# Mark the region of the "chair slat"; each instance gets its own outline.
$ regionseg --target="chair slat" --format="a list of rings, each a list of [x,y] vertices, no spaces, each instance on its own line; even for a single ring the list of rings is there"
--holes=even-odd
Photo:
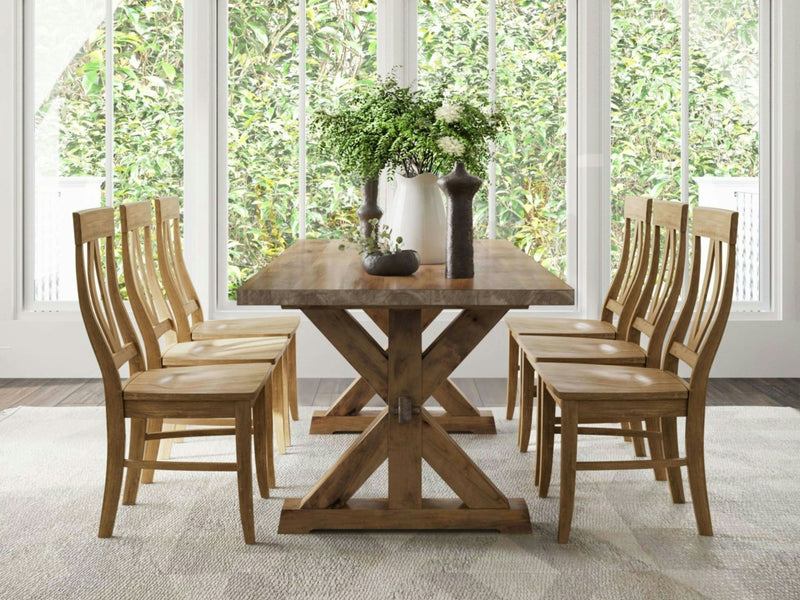
[[[178,199],[174,197],[155,199],[155,206],[157,229],[157,243],[163,284],[174,315],[178,341],[191,341],[193,327],[204,320],[202,308],[196,291],[191,281],[184,259],[181,243],[180,220],[180,209]]]
[[[143,339],[149,368],[160,368],[162,353],[177,342],[174,318],[164,297],[155,267],[154,250],[152,236],[152,222],[150,218],[150,206],[147,202],[125,203],[120,208],[123,243],[123,264],[129,287],[128,293]]]
[[[687,364],[690,368],[694,368],[697,364],[698,354],[683,343],[679,342],[674,342],[670,348],[670,353],[677,358]]]
[[[644,197],[627,197],[625,201],[625,218],[623,247],[619,267],[605,298],[600,320],[613,323],[616,316],[617,338],[625,339],[635,311],[641,289],[647,270],[647,258],[650,250],[652,199]]]
[[[89,243],[90,266],[89,273],[89,290],[91,294],[95,312],[106,341],[112,351],[116,351],[120,347],[120,343],[112,314],[104,275],[99,243],[95,240]]]
[[[132,343],[127,343],[113,354],[114,365],[119,368],[135,356],[138,352],[138,348]]]

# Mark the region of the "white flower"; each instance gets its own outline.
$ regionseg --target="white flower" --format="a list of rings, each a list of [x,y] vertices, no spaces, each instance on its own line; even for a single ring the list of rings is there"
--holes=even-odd
[[[447,123],[451,123],[460,119],[462,110],[460,106],[444,102],[440,107],[436,109],[435,114],[436,119],[445,121]]]
[[[445,152],[454,156],[459,156],[463,154],[465,150],[464,144],[459,140],[451,136],[443,136],[437,140],[437,145]]]

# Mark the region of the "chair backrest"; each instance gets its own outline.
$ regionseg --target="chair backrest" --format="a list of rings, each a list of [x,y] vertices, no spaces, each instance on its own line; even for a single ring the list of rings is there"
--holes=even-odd
[[[661,362],[665,338],[678,301],[684,278],[687,242],[688,205],[678,202],[654,201],[652,221],[653,225],[653,248],[649,271],[627,335],[627,340],[639,343],[642,333],[648,337],[646,366],[658,368]]]
[[[203,311],[184,260],[181,241],[179,201],[177,197],[155,199],[155,207],[159,264],[160,273],[175,320],[177,330],[178,340],[182,342],[191,340],[191,328],[204,320]]]
[[[114,213],[111,207],[84,210],[73,213],[77,283],[80,308],[84,324],[103,377],[107,412],[122,411],[122,388],[119,369],[128,362],[131,376],[145,369],[143,358],[135,330],[120,295],[114,252]]]
[[[624,208],[624,236],[622,253],[618,269],[605,298],[601,315],[601,320],[611,323],[616,315],[618,337],[622,339],[626,337],[640,295],[647,270],[651,239],[652,198],[631,196],[625,199]]]
[[[727,323],[732,301],[734,283],[738,213],[722,209],[699,207],[694,209],[692,226],[693,252],[689,285],[684,304],[667,345],[663,368],[676,373],[680,362],[687,364],[691,370],[690,385],[690,412],[692,400],[704,406],[707,382],[711,367]],[[703,270],[702,287],[700,282]]]
[[[120,217],[123,249],[122,253],[124,273],[129,300],[143,340],[148,370],[161,368],[161,357],[164,349],[177,342],[177,338],[173,318],[159,282],[155,265],[150,205],[146,202],[135,202],[120,205]]]

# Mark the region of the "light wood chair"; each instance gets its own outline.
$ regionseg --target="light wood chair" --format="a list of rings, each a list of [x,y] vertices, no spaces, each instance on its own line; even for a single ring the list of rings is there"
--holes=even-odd
[[[713,535],[706,485],[704,461],[704,426],[706,393],[709,373],[729,316],[733,292],[738,213],[720,209],[696,208],[693,214],[693,251],[690,281],[684,304],[669,339],[661,368],[555,363],[538,363],[538,372],[542,383],[542,430],[539,497],[547,496],[551,476],[554,434],[561,433],[560,495],[558,541],[564,544],[568,541],[574,505],[576,470],[590,470],[666,468],[673,502],[682,503],[684,499],[680,467],[686,465],[698,530],[701,535]],[[578,434],[625,435],[623,430],[581,426],[585,424],[640,420],[660,420],[660,429],[626,433],[645,436],[663,444],[664,459],[577,462]],[[677,442],[677,417],[686,417],[685,457],[679,457]],[[691,374],[688,383],[678,376],[679,363],[687,364]],[[555,404],[561,408],[560,420],[555,417]]]
[[[296,421],[299,417],[298,410],[296,363],[296,334],[300,321],[298,316],[274,316],[258,318],[228,319],[206,321],[199,298],[192,283],[184,258],[181,241],[180,208],[178,197],[155,198],[155,209],[160,273],[175,322],[179,342],[248,337],[271,337],[275,336],[288,338],[289,342],[283,366],[285,393],[292,419]]]
[[[526,315],[507,316],[504,321],[508,328],[508,372],[506,418],[512,420],[518,392],[518,383],[524,361],[518,345],[522,336],[555,336],[576,338],[625,339],[637,304],[648,267],[648,258],[650,250],[652,198],[632,197],[625,198],[624,211],[625,223],[622,254],[619,267],[606,295],[599,320],[562,318],[535,317]]]
[[[243,364],[147,370],[137,337],[120,295],[114,253],[114,213],[111,207],[86,210],[73,214],[79,302],[85,327],[103,377],[107,427],[107,454],[105,486],[98,537],[105,538],[112,536],[122,488],[124,469],[127,473],[122,501],[126,505],[135,504],[142,469],[233,471],[237,472],[239,507],[245,542],[251,544],[255,542],[252,491],[251,439],[255,439],[255,461],[259,491],[263,498],[269,497],[270,478],[274,479],[271,449],[271,394],[269,382],[272,365]],[[143,455],[145,442],[189,433],[146,433],[146,420],[172,418],[233,418],[234,428],[207,431],[191,431],[191,435],[236,435],[236,462],[186,462],[146,460]],[[125,459],[126,419],[130,419],[130,438],[129,457]],[[131,377],[123,383],[118,370],[128,364]]]
[[[530,441],[534,388],[534,371],[539,363],[549,362],[644,366],[658,368],[661,362],[665,338],[678,301],[684,277],[687,240],[688,205],[678,202],[654,201],[652,215],[653,239],[650,268],[625,339],[608,340],[591,338],[572,338],[552,336],[519,336],[519,346],[525,360],[521,374],[520,415],[518,437],[520,452],[526,452]],[[537,446],[541,443],[538,435],[542,431],[541,410],[537,410]],[[650,443],[651,457],[660,458],[660,444]],[[656,469],[657,480],[666,480],[666,470]],[[641,422],[636,421],[628,425],[629,429],[642,430]],[[639,343],[643,333],[648,339],[647,347],[643,348]],[[637,456],[646,456],[643,445],[637,449]],[[535,480],[539,482],[540,466],[536,463]],[[658,431],[658,423],[651,423],[647,425]],[[634,440],[641,443],[644,438],[634,436]]]
[[[126,288],[133,312],[142,337],[148,371],[153,369],[205,365],[263,363],[267,368],[276,365],[271,382],[273,386],[276,437],[279,450],[283,454],[288,443],[285,433],[288,417],[283,389],[284,373],[282,357],[288,346],[287,337],[216,339],[178,342],[174,320],[161,288],[155,266],[150,205],[146,202],[125,203],[119,207],[122,238],[122,257]],[[155,439],[147,444],[144,455],[150,460],[159,455],[160,440]],[[149,432],[162,432],[164,423],[152,418],[147,426]],[[153,473],[146,469],[142,475],[142,483],[152,483]],[[188,424],[211,425],[207,422],[181,421],[168,424],[184,426]],[[160,453],[162,457],[169,457],[169,447]]]

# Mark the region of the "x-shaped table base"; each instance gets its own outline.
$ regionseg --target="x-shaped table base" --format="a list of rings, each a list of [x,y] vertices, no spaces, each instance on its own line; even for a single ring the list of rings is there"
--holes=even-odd
[[[373,387],[364,376],[358,376],[329,409],[314,411],[311,422],[309,434],[328,434],[340,432],[363,432],[379,414],[380,410],[363,410],[367,403],[377,394],[388,403],[386,395],[379,389]],[[480,434],[495,434],[496,430],[494,418],[491,411],[479,410],[470,402],[450,379],[445,378],[437,389],[432,392],[432,396],[444,410],[430,413],[446,431]],[[388,335],[388,309],[364,309],[368,315],[384,333]],[[423,330],[441,313],[441,309],[423,309],[421,313]],[[335,325],[326,332],[323,328],[326,324],[317,322],[319,315],[313,315],[306,312],[309,317],[325,335],[338,335]],[[330,341],[346,355],[339,345],[350,345],[350,340]]]
[[[279,533],[304,533],[319,529],[492,529],[510,533],[531,533],[530,519],[524,499],[508,499],[479,468],[421,404],[442,386],[451,372],[505,314],[505,308],[465,309],[426,350],[422,351],[423,309],[388,309],[386,327],[389,343],[385,351],[344,308],[303,309],[308,317],[358,371],[368,385],[387,401],[388,406],[377,414],[352,445],[304,498],[286,499],[281,514]],[[351,499],[374,471],[388,458],[388,495],[382,499]],[[422,499],[422,459],[432,467],[459,499]]]

